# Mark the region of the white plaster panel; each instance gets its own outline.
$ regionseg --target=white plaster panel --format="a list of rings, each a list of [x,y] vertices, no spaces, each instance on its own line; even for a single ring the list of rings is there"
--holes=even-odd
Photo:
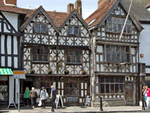
[[[103,62],[103,55],[100,55],[100,61]]]
[[[18,53],[18,46],[17,37],[15,36],[13,37],[14,47],[14,54],[17,55]]]
[[[3,14],[11,24],[15,29],[17,32],[18,30],[18,14],[5,12],[2,12]]]
[[[60,82],[58,82],[58,87],[60,90]]]
[[[18,68],[18,57],[14,57],[14,68]]]
[[[11,54],[11,47],[12,49],[11,40],[11,36],[9,36],[11,35],[7,36],[7,53],[10,54]]]
[[[60,90],[58,90],[58,94],[60,95]]]
[[[85,96],[84,95],[84,93],[82,89],[81,91],[81,97]]]
[[[87,90],[85,90],[85,97],[87,94]]]
[[[99,55],[96,55],[96,61],[99,62]]]
[[[3,56],[1,56],[1,66],[5,66],[5,57]]]
[[[99,46],[98,44],[97,48],[97,52],[98,52],[102,53],[103,51],[103,46]]]
[[[62,90],[61,96],[64,96],[64,90]]]
[[[30,68],[31,64],[32,63],[24,61],[24,67],[25,73],[29,73]]]
[[[56,82],[53,82],[53,85],[56,90]]]
[[[133,63],[135,63],[135,57],[133,57]]]
[[[99,88],[100,87],[96,86],[96,91],[97,95],[99,92]]]
[[[131,48],[131,54],[134,55],[135,55],[135,48]]]
[[[81,89],[83,89],[83,83],[81,83]]]
[[[12,58],[10,57],[8,57],[7,61],[8,59],[7,63],[8,61],[8,67],[11,67],[12,65]]]
[[[97,66],[97,71],[100,71],[100,68],[98,63]]]
[[[48,69],[48,65],[47,64],[43,65],[45,64],[41,64],[41,68],[42,68],[41,74],[47,74]]]
[[[4,32],[10,33],[11,28],[5,20],[4,19],[5,24],[4,22]]]
[[[7,48],[4,47],[5,41],[5,36],[3,35],[2,34],[0,40],[1,38],[1,54],[5,54],[5,49]]]

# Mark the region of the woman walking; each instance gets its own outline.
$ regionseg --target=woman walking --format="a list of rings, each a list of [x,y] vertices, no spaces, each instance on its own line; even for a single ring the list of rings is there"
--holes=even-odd
[[[30,93],[31,101],[32,108],[34,109],[36,103],[37,93],[38,92],[36,92],[34,87],[32,87],[32,89]]]
[[[45,105],[45,101],[47,100],[48,96],[48,94],[45,88],[43,86],[40,94],[40,100],[41,98],[43,108],[41,109],[45,109],[46,108]]]
[[[30,91],[28,87],[26,87],[25,94],[26,104],[28,108],[29,106],[29,99]]]

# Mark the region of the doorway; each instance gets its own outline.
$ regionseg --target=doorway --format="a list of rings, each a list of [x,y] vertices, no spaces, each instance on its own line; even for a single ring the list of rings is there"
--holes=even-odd
[[[129,82],[125,84],[125,93],[126,105],[133,105],[134,98],[133,97],[133,92],[134,88],[133,87],[133,83]]]

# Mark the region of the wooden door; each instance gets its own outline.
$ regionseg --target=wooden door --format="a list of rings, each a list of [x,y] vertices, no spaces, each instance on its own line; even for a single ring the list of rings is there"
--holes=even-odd
[[[133,105],[133,100],[134,102],[133,96],[133,92],[134,88],[133,87],[133,83],[129,82],[125,84],[125,93],[126,105]]]

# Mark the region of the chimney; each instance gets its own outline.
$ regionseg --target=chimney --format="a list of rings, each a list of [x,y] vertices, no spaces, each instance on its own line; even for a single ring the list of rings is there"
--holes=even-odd
[[[67,5],[67,13],[70,14],[74,9],[74,4],[70,3]]]
[[[76,0],[75,4],[75,8],[80,15],[82,16],[82,4],[81,0]]]
[[[107,6],[112,0],[99,0],[98,3],[98,8],[99,8],[106,2],[107,2]]]
[[[5,5],[14,6],[18,5],[17,4],[17,0],[3,0]]]

